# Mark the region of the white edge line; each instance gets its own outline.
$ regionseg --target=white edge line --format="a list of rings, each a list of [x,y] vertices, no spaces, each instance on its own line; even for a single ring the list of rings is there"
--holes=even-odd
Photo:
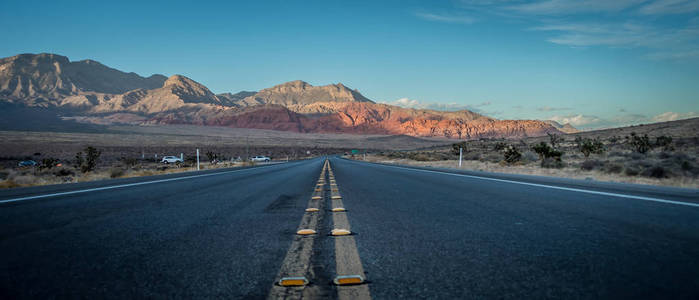
[[[98,191],[120,188],[143,185],[166,182],[183,180],[188,179],[211,176],[220,175],[236,172],[255,170],[276,166],[281,164],[274,164],[272,165],[264,166],[253,168],[249,168],[210,173],[206,174],[194,175],[172,178],[125,184],[117,185],[95,188],[63,192],[31,196],[2,200],[0,200],[0,204],[5,203],[15,202],[29,200],[59,196],[75,194]]]
[[[669,200],[657,198],[622,194],[589,190],[541,184],[532,183],[510,180],[470,175],[446,172],[444,171],[438,171],[403,167],[381,164],[369,163],[375,165],[393,168],[409,170],[440,174],[471,178],[494,181],[539,187],[547,188],[570,191],[592,194],[617,197],[656,202],[679,205],[694,207],[699,207],[699,203],[694,203]]]

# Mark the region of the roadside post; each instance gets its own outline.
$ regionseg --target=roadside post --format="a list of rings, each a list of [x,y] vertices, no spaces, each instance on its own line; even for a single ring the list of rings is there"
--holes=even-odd
[[[183,160],[183,153],[180,154],[180,159]]]
[[[463,149],[461,146],[459,149],[459,168],[461,168],[462,164]]]
[[[197,167],[197,171],[201,170],[200,169],[199,156],[199,149],[196,149],[196,153]]]

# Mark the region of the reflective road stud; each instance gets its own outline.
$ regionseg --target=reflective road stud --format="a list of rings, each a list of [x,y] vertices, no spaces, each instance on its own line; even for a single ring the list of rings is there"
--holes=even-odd
[[[317,212],[320,210],[317,208],[308,208],[304,211],[309,212]]]
[[[310,199],[315,200],[319,200],[323,198],[320,196],[314,196]]]
[[[304,229],[297,231],[297,234],[300,235],[311,235],[316,234],[316,231],[312,229]]]
[[[279,284],[279,285],[284,286],[303,286],[308,284],[308,280],[304,277],[285,277],[280,279]]]
[[[364,279],[362,276],[358,275],[341,275],[343,276],[338,276],[333,280],[334,284],[339,285],[351,285],[360,284],[364,283]]]
[[[349,235],[352,233],[349,230],[345,229],[334,229],[331,231],[331,235],[336,236],[340,236]]]
[[[342,199],[342,197],[340,196],[332,196],[331,199]]]
[[[346,210],[345,208],[341,207],[336,207],[338,208],[334,208],[330,211],[335,212],[345,212]]]

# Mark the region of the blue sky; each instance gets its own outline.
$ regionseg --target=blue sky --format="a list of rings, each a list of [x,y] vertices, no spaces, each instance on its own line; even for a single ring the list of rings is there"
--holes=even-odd
[[[318,85],[341,82],[374,100],[406,106],[442,109],[469,109],[502,119],[552,119],[581,128],[597,128],[699,116],[699,0],[544,0],[534,1],[500,0],[448,1],[196,1],[111,1],[50,1],[42,2],[5,0],[0,3],[0,25],[3,30],[0,57],[26,53],[50,52],[68,56],[71,60],[94,59],[112,67],[146,76],[155,73],[168,75],[182,74],[204,84],[217,93],[260,89],[284,82],[299,79]]]

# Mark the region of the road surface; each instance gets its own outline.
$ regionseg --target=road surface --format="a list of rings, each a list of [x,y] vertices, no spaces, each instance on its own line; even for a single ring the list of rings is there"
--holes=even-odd
[[[123,179],[67,185],[26,188],[0,191],[0,299],[48,298],[319,298],[432,299],[480,298],[608,298],[699,299],[699,191],[525,176],[415,169],[331,158],[327,168],[323,158],[243,169],[218,170],[153,177]],[[310,281],[305,288],[286,288],[274,283],[284,276],[301,275]],[[331,285],[337,275],[361,274],[366,283],[352,286]],[[329,230],[342,227],[351,231],[353,235],[332,237]],[[297,235],[297,230],[309,227],[318,232],[308,236]],[[345,212],[329,212],[329,208],[345,207]],[[321,208],[316,212],[305,212],[308,207]]]

